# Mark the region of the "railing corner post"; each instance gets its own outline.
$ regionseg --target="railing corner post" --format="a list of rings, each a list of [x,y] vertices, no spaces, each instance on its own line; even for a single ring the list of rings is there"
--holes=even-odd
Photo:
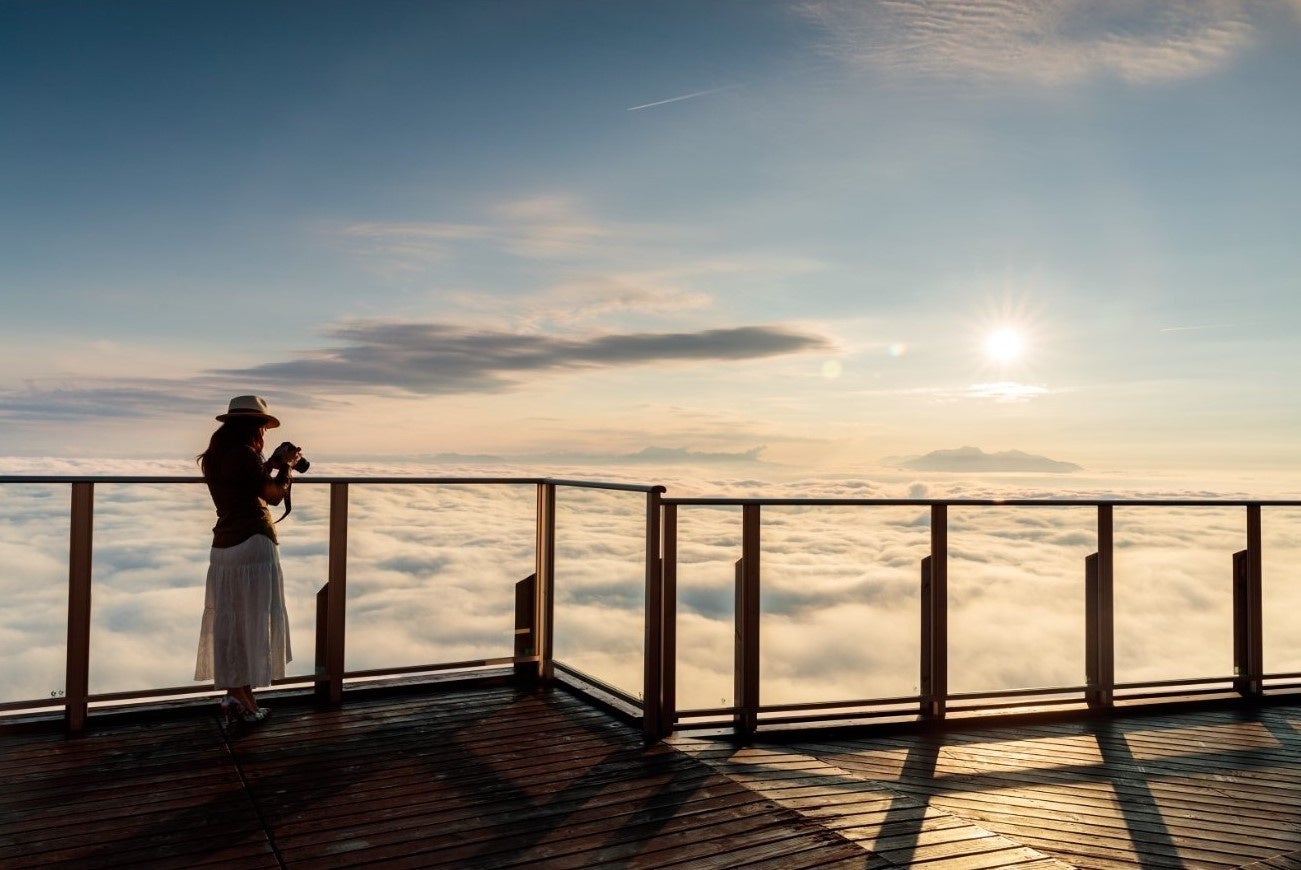
[[[649,742],[657,741],[663,736],[664,670],[665,599],[660,555],[661,537],[661,498],[665,488],[656,485],[647,492],[645,514],[645,557],[644,576],[645,604],[644,625],[642,715],[644,737]]]
[[[548,480],[537,483],[535,562],[535,573],[537,581],[535,625],[536,629],[538,664],[538,678],[544,686],[554,681],[554,604],[556,525],[556,484]]]

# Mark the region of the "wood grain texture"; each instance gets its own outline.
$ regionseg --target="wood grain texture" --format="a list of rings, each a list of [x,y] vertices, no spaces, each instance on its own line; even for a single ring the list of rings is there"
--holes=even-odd
[[[648,747],[639,732],[564,692],[533,692],[498,685],[347,699],[342,707],[318,707],[309,698],[280,700],[270,721],[256,728],[225,729],[214,712],[92,717],[84,737],[67,738],[60,726],[0,729],[0,867],[62,866],[429,867],[881,868],[918,867],[940,870],[995,868],[1249,867],[1270,870],[1301,868],[1301,707],[1284,707],[1154,715],[927,732],[825,737],[746,745],[681,735]]]

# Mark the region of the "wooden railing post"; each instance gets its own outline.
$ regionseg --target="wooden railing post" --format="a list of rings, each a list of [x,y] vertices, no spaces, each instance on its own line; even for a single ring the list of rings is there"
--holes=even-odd
[[[1261,509],[1259,505],[1247,505],[1246,510],[1246,526],[1247,548],[1233,555],[1233,608],[1235,689],[1244,696],[1261,694],[1263,690],[1263,621],[1262,608]]]
[[[747,503],[743,509],[742,556],[736,566],[735,614],[736,635],[734,669],[735,712],[734,726],[737,733],[743,736],[753,734],[757,727],[758,708],[760,704],[759,640],[760,610],[760,505]]]
[[[316,678],[314,685],[314,694],[319,701],[328,702],[330,695],[328,642],[329,624],[329,582],[320,587],[315,596],[315,606],[316,620],[314,660],[314,671]]]
[[[515,620],[513,654],[516,659],[513,668],[514,676],[522,682],[532,684],[538,681],[540,673],[539,662],[537,658],[537,646],[538,586],[536,573],[515,583]],[[519,661],[523,658],[533,658],[533,661]]]
[[[942,719],[945,715],[948,690],[947,623],[947,505],[936,504],[931,507],[931,554],[922,560],[921,581],[922,585],[921,604],[921,715],[928,719]]]
[[[1085,645],[1086,701],[1090,709],[1106,709],[1114,705],[1114,556],[1113,510],[1111,505],[1099,505],[1097,517],[1097,552],[1086,557],[1085,576]]]
[[[662,529],[661,565],[663,596],[663,622],[662,677],[663,695],[659,728],[660,737],[672,734],[676,721],[676,656],[677,536],[677,505],[664,505],[662,511]]]
[[[68,625],[64,698],[65,706],[65,726],[70,733],[78,733],[84,729],[87,713],[90,642],[92,561],[93,545],[93,510],[94,484],[89,482],[73,482],[71,494],[69,569]]]
[[[655,486],[646,496],[645,526],[645,556],[644,577],[645,599],[643,659],[643,732],[646,739],[653,742],[659,739],[663,715],[663,669],[664,599],[660,561],[660,502],[664,488]]]
[[[921,698],[920,712],[923,717],[927,716],[933,695],[934,644],[933,637],[933,614],[934,604],[931,571],[932,557],[928,555],[920,561],[920,607],[919,694]]]
[[[1085,666],[1086,702],[1089,708],[1096,709],[1101,708],[1099,645],[1098,568],[1099,554],[1095,552],[1085,557],[1085,577],[1084,592],[1085,614]]]
[[[540,680],[546,685],[554,679],[554,608],[556,487],[554,483],[542,482],[537,487],[535,562],[535,573],[537,580],[536,604],[538,608],[535,621],[538,653],[540,657],[538,672]]]
[[[345,668],[345,654],[348,515],[348,483],[330,483],[329,543],[328,548],[328,576],[326,598],[325,669],[326,695],[329,703],[338,704],[342,699],[342,687]]]

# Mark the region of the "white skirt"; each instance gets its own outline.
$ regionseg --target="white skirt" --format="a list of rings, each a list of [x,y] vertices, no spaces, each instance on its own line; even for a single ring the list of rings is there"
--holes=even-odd
[[[286,663],[292,660],[282,574],[276,544],[264,535],[256,534],[234,547],[211,549],[195,674],[196,681],[212,680],[217,688],[246,686],[263,687],[284,676]]]

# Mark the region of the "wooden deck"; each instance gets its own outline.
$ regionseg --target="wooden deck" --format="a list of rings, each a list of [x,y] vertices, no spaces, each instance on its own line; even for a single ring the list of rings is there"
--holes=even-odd
[[[688,735],[647,749],[638,732],[562,691],[533,694],[499,685],[429,693],[349,698],[341,709],[320,709],[304,699],[281,699],[271,721],[256,729],[226,732],[208,711],[92,720],[85,736],[69,739],[51,728],[0,729],[0,868],[46,865],[185,867],[207,865],[336,867],[371,863],[388,867],[922,867],[945,870],[997,867],[1301,867],[1301,706],[1284,706],[949,730],[941,734],[896,733],[846,738],[809,737],[745,747]]]

